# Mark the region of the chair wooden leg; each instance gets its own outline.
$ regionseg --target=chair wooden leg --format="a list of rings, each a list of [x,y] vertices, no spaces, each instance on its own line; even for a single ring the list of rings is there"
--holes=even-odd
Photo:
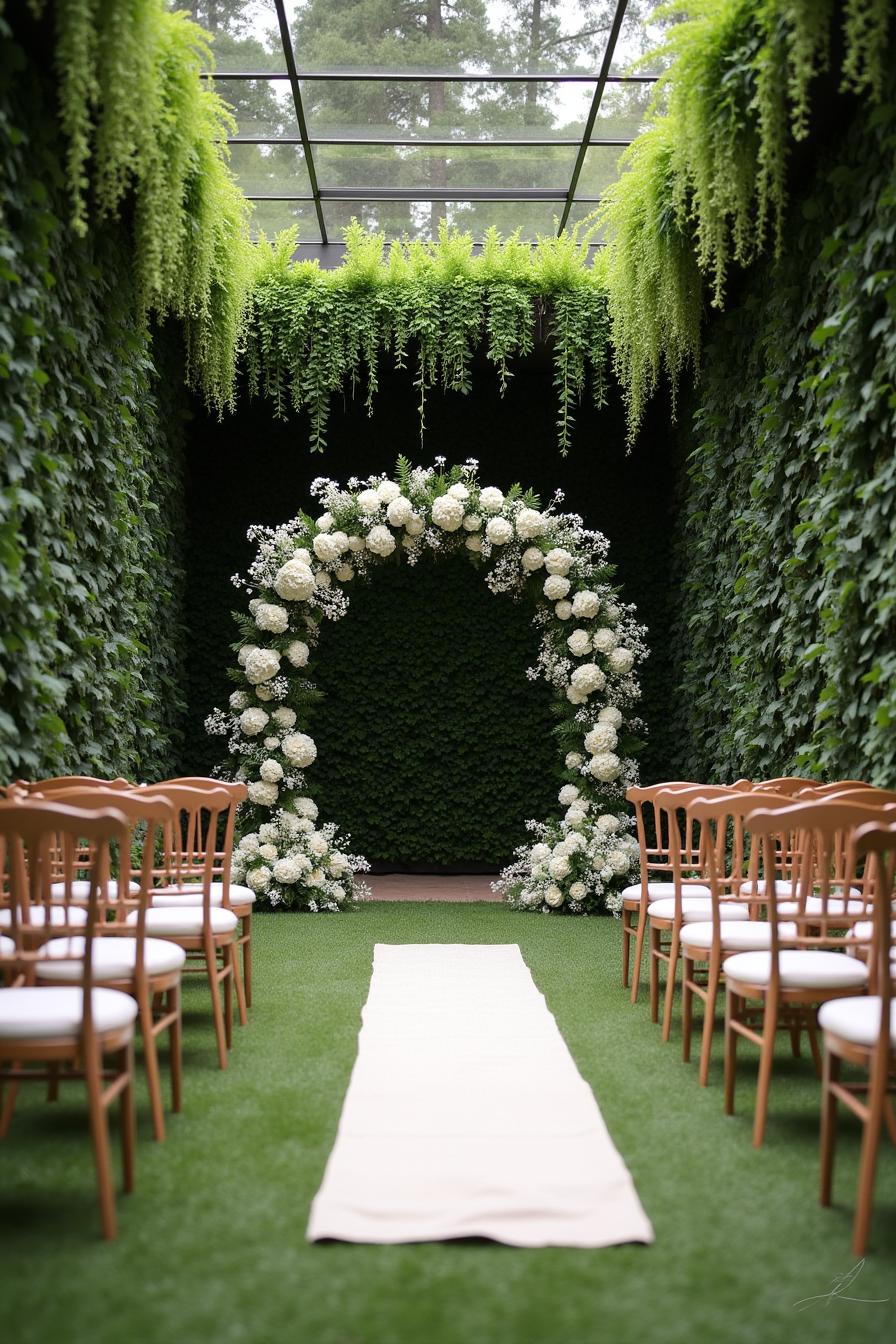
[[[685,1063],[690,1062],[692,1027],[692,1016],[693,994],[689,984],[694,972],[694,961],[685,955],[682,964],[682,1058]]]
[[[708,1085],[715,1015],[721,973],[719,961],[711,961],[708,974],[699,1068],[699,1083],[702,1088]]]
[[[182,1026],[181,985],[177,983],[169,989],[167,996],[167,1010],[175,1014],[174,1020],[169,1028],[169,1065],[171,1078],[172,1100],[172,1111],[178,1114],[182,1108]]]
[[[810,1008],[807,1013],[806,1020],[806,1028],[815,1069],[817,1077],[821,1080],[823,1067],[817,1034],[814,1009]]]
[[[240,964],[240,949],[238,943],[234,943],[232,958],[232,974],[236,999],[239,1025],[243,1027],[247,1025],[247,1005],[243,980]]]
[[[47,1099],[48,1103],[53,1103],[58,1102],[59,1096],[60,1072],[60,1066],[58,1062],[54,1062],[49,1065],[49,1075],[47,1090]]]
[[[734,1108],[736,1069],[737,1034],[732,1025],[737,1013],[737,997],[729,988],[726,993],[724,1054],[724,1114],[734,1115]]]
[[[209,942],[205,949],[206,967],[211,995],[214,1024],[218,1053],[219,1065],[222,1070],[227,1068],[227,1050],[225,1026],[221,1000],[220,985],[218,974],[217,952],[213,945]]]
[[[822,1206],[829,1206],[832,1198],[832,1183],[836,1136],[837,1110],[837,1099],[831,1088],[831,1083],[839,1080],[840,1072],[840,1058],[827,1047],[824,1053],[823,1068],[820,1146],[820,1202]]]
[[[776,1034],[777,1007],[766,998],[764,1004],[764,1027],[760,1055],[756,1105],[753,1130],[753,1145],[758,1148],[763,1143],[766,1124],[770,1086],[773,1065]]]
[[[158,1057],[157,1040],[153,1027],[153,1014],[149,996],[139,1004],[140,1022],[145,1066],[150,1103],[154,1140],[161,1142],[165,1137],[165,1128],[161,1081]]]
[[[853,1231],[852,1252],[859,1257],[864,1255],[867,1247],[873,1204],[873,1193],[887,1085],[887,1058],[873,1061],[868,1091],[868,1111],[864,1121],[859,1168],[859,1184]]]
[[[623,906],[621,914],[622,952],[622,985],[626,988],[630,986],[630,944],[633,927],[631,920],[631,911]]]
[[[222,949],[222,966],[220,974],[223,986],[224,1006],[225,1037],[228,1050],[232,1049],[233,1015],[233,995],[236,955],[236,946],[234,942]]]
[[[125,1049],[121,1053],[120,1068],[127,1072],[129,1081],[120,1094],[120,1117],[123,1171],[123,1189],[126,1194],[133,1191],[135,1182],[136,1134],[136,1111],[134,1090],[135,1067],[133,1037]]]
[[[792,1056],[797,1059],[801,1057],[801,1042],[800,1044],[801,1028],[799,1022],[795,1021],[790,1025],[790,1035]]]
[[[673,927],[668,959],[662,1031],[661,1038],[665,1043],[669,1040],[671,1032],[672,1011],[677,977],[680,941],[680,928]]]
[[[660,946],[660,930],[651,926],[650,932],[648,953],[649,957],[649,989],[651,1022],[657,1023],[659,1014],[659,980],[658,975],[659,959],[658,954]]]
[[[247,1007],[252,1007],[252,913],[244,916],[242,920],[242,932],[245,939],[242,955],[243,961],[243,979],[245,990],[245,999]]]
[[[891,1142],[896,1145],[896,1111],[889,1096],[884,1098],[884,1116],[887,1129]]]
[[[90,1050],[84,1062],[91,1138],[95,1164],[102,1233],[104,1239],[113,1240],[117,1234],[116,1214],[110,1167],[108,1117],[102,1098],[101,1060],[95,1048]]]
[[[631,982],[631,1002],[636,1003],[639,990],[645,933],[649,922],[642,904],[637,927],[635,956]],[[655,1016],[652,1020],[656,1021]]]
[[[3,1091],[2,1109],[0,1109],[0,1141],[8,1136],[15,1108],[19,1085],[19,1080],[10,1078]],[[22,1066],[14,1061],[10,1067],[16,1069]]]

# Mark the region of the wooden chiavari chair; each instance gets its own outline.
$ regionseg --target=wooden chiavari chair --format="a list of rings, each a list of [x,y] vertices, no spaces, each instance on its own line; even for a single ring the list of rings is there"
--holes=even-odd
[[[52,1079],[63,1066],[85,1079],[103,1237],[113,1240],[117,1230],[109,1151],[108,1108],[117,1097],[120,1103],[124,1191],[134,1188],[136,1129],[133,1086],[133,1038],[137,1004],[128,994],[95,985],[93,952],[97,928],[103,917],[102,876],[109,866],[111,846],[126,847],[130,828],[121,812],[107,808],[84,810],[44,801],[0,803],[0,848],[11,891],[11,934],[21,963],[27,965],[33,953],[26,936],[30,925],[27,916],[32,906],[47,908],[52,849],[61,846],[73,863],[78,846],[89,841],[96,866],[81,932],[84,942],[81,979],[62,988],[18,984],[0,991],[0,1085],[3,1091],[0,1138],[8,1133],[19,1083],[26,1079]]]
[[[809,801],[774,810],[764,806],[750,813],[744,821],[753,843],[751,865],[755,882],[761,860],[770,927],[770,949],[735,953],[726,960],[725,1065],[725,1113],[734,1114],[737,1038],[748,1039],[760,1049],[759,1076],[753,1132],[753,1146],[760,1146],[764,1138],[777,1030],[797,1024],[807,1030],[816,1066],[820,1073],[821,1062],[815,1030],[816,1006],[834,998],[866,994],[869,969],[860,959],[846,955],[842,933],[845,924],[868,918],[871,897],[858,886],[860,864],[854,846],[854,832],[863,822],[886,820],[881,810],[833,801]],[[794,832],[801,836],[798,860],[789,876],[792,900],[780,900],[777,874]]]
[[[817,1018],[824,1035],[824,1058],[821,1135],[821,1205],[831,1205],[837,1105],[841,1101],[860,1119],[863,1128],[856,1207],[853,1226],[852,1253],[859,1258],[865,1254],[870,1230],[876,1165],[882,1126],[886,1121],[892,1138],[896,1141],[896,1118],[888,1095],[896,1079],[896,1004],[893,993],[894,976],[892,930],[893,907],[896,896],[896,820],[886,824],[864,823],[855,834],[856,853],[866,856],[874,876],[871,995],[830,1001],[822,1005]],[[842,1061],[864,1069],[868,1083],[846,1083],[840,1078]]]
[[[771,791],[784,796],[794,796],[805,790],[815,790],[818,782],[795,776],[784,776],[755,782],[753,788],[758,790]]]
[[[242,953],[242,978],[236,979],[237,1005],[241,1025],[247,1025],[246,1007],[252,1004],[252,916],[256,895],[251,888],[231,882],[231,868],[237,807],[246,799],[248,792],[245,783],[221,781],[205,777],[183,777],[166,781],[151,787],[162,790],[171,784],[201,789],[224,789],[230,797],[220,849],[215,849],[211,898],[213,904],[232,909],[240,922],[240,932],[237,938],[237,947]],[[194,884],[178,890],[160,888],[154,893],[153,902],[154,907],[201,904],[202,894],[198,886]]]
[[[186,951],[188,962],[202,961],[209,982],[219,1063],[223,1070],[227,1065],[227,1052],[232,1043],[232,1007],[233,987],[240,984],[236,944],[237,917],[233,910],[212,902],[211,893],[217,837],[232,798],[225,788],[208,789],[169,784],[159,789],[148,787],[139,791],[142,798],[161,797],[174,804],[175,822],[167,831],[162,868],[154,870],[162,877],[162,887],[182,888],[198,879],[203,897],[200,905],[151,907],[145,912],[146,931],[149,936],[178,943]],[[127,916],[127,923],[136,923],[137,911]]]
[[[825,795],[838,793],[846,790],[872,788],[872,786],[863,781],[859,780],[845,779],[846,780],[832,781],[822,784],[818,784],[814,785],[815,792],[823,796]]]
[[[174,941],[146,937],[146,911],[151,898],[156,838],[175,821],[174,807],[167,800],[135,790],[72,789],[60,790],[52,799],[75,807],[114,807],[127,818],[131,841],[119,861],[122,879],[132,870],[134,848],[140,846],[139,880],[135,894],[119,895],[120,885],[108,907],[115,917],[99,926],[93,943],[94,983],[126,992],[137,1000],[154,1136],[159,1142],[165,1139],[165,1125],[157,1041],[167,1032],[173,1112],[182,1110],[182,1064],[181,975],[187,953]],[[42,946],[33,968],[37,983],[64,984],[79,978],[84,938],[53,938]],[[125,919],[133,911],[137,912],[136,928]]]
[[[78,775],[45,778],[41,780],[27,781],[23,780],[17,781],[16,787],[28,795],[38,794],[47,797],[60,791],[75,788],[97,788],[116,791],[133,789],[135,785],[121,777],[109,780],[98,777]]]

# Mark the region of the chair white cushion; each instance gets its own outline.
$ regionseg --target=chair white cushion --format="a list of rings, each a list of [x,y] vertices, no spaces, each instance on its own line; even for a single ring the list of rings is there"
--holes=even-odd
[[[849,939],[865,941],[872,939],[874,927],[871,919],[864,921],[858,921],[848,930],[845,937]],[[891,952],[896,953],[896,918],[891,923]]]
[[[670,881],[649,881],[647,885],[649,901],[674,896],[674,884]],[[711,894],[709,887],[703,884],[692,882],[682,882],[682,895],[709,898]],[[642,892],[641,884],[637,883],[626,887],[621,893],[623,902],[630,902],[640,903]]]
[[[831,1000],[821,1006],[818,1013],[818,1022],[823,1029],[857,1044],[870,1047],[876,1044],[880,1029],[882,1002],[879,996],[857,996],[853,997]],[[890,1001],[890,1048],[896,1048],[896,1001]]]
[[[80,988],[25,987],[0,990],[0,1040],[32,1040],[51,1037],[78,1037],[82,1026],[84,991]],[[132,1024],[137,1014],[137,1002],[130,995],[116,990],[101,988],[90,991],[94,1028],[101,1032],[116,1030]]]
[[[166,909],[149,909],[146,913],[146,932],[157,936],[190,937],[201,935],[203,929],[203,912],[200,906],[180,906]],[[237,927],[238,919],[234,911],[218,907],[212,907],[209,912],[212,932],[216,934],[224,934],[232,931]],[[138,912],[134,911],[128,917],[126,922],[130,925],[137,924]]]
[[[821,916],[825,908],[821,897],[809,896],[806,900],[804,913],[808,916],[817,915]],[[844,901],[841,897],[833,896],[828,899],[826,908],[828,917],[835,917],[844,914]],[[777,907],[778,915],[784,916],[793,915],[799,913],[799,903],[794,901],[778,902]],[[866,903],[860,899],[851,899],[846,902],[847,913],[851,915],[859,915],[865,913],[867,909]]]
[[[71,899],[81,901],[88,901],[92,883],[85,879],[72,880],[70,888],[71,892]],[[64,901],[66,897],[66,885],[64,881],[50,883],[50,898],[55,901]],[[119,882],[114,880],[109,883],[108,901],[114,901],[118,899]],[[132,881],[128,884],[131,895],[139,892],[139,884]]]
[[[137,938],[107,936],[94,938],[92,950],[93,973],[96,980],[113,980],[129,978],[134,974],[137,952]],[[39,979],[61,981],[79,979],[83,972],[84,937],[51,939],[43,947],[35,970]],[[186,952],[177,943],[147,937],[144,941],[144,964],[148,975],[164,975],[180,969],[186,961]]]
[[[767,893],[767,884],[765,880],[761,880],[757,883],[748,880],[739,887],[739,894],[743,896],[752,895],[757,892],[760,896]],[[776,879],[773,884],[776,897],[780,898],[793,897],[793,884],[788,880]]]
[[[88,914],[86,909],[76,906],[65,907],[61,906],[50,907],[50,918],[49,923],[51,927],[68,927],[82,926],[87,923]],[[46,912],[48,908],[41,905],[30,907],[30,927],[35,928],[43,928],[47,926]],[[11,927],[11,911],[7,908],[0,910],[0,927]],[[20,926],[24,926],[20,918]]]
[[[183,906],[196,906],[202,904],[202,890],[199,884],[180,887],[163,887],[153,892],[152,903],[153,908],[169,908]],[[254,903],[257,895],[247,887],[234,883],[230,883],[230,901],[232,906],[241,906]],[[223,898],[223,883],[212,883],[210,889],[211,905],[221,905]]]
[[[711,917],[712,899],[693,897],[682,897],[682,917],[684,923],[705,922]],[[675,899],[671,898],[652,902],[648,907],[648,916],[661,919],[673,919],[675,915]],[[732,903],[722,903],[724,920],[749,920],[749,907]]]
[[[784,949],[779,954],[781,986],[785,988],[804,989],[837,989],[863,986],[868,981],[868,968],[864,962],[835,951],[800,949]],[[725,972],[728,979],[759,985],[769,984],[771,972],[771,952],[749,951],[734,955],[725,962]]]
[[[16,946],[14,940],[6,936],[0,935],[0,957],[10,957],[14,955],[16,951]]]
[[[769,949],[771,935],[770,926],[767,922],[754,920],[740,921],[728,921],[723,919],[720,930],[721,946],[723,951],[747,951]],[[713,926],[711,922],[688,924],[686,931],[682,935],[682,941],[689,946],[702,949],[710,949],[712,944]],[[782,936],[793,936],[796,932],[796,926],[791,924],[785,925],[779,925]]]

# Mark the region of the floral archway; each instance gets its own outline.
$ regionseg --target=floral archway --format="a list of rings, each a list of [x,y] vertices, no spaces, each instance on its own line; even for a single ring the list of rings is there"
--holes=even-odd
[[[637,780],[636,743],[637,663],[646,655],[645,632],[613,586],[606,538],[585,528],[579,515],[560,512],[561,492],[543,509],[534,493],[480,485],[476,460],[447,469],[442,458],[432,468],[416,467],[401,456],[393,477],[351,478],[345,487],[321,477],[310,488],[323,511],[315,518],[303,513],[277,528],[252,527],[248,535],[259,547],[246,579],[235,575],[234,584],[252,595],[242,616],[229,710],[215,710],[205,723],[209,732],[227,736],[230,761],[223,773],[248,782],[249,799],[242,812],[233,872],[272,906],[336,912],[369,893],[360,875],[369,868],[365,858],[351,853],[335,822],[321,823],[305,775],[318,757],[314,740],[304,729],[309,708],[318,696],[310,677],[321,621],[341,619],[348,611],[350,586],[398,551],[411,566],[427,551],[442,555],[464,550],[492,592],[534,602],[533,621],[542,634],[538,659],[525,675],[547,680],[554,690],[560,786],[556,818],[526,822],[530,835],[494,885],[516,909],[581,913],[619,909],[619,892],[638,866],[638,847],[623,805],[625,790]]]

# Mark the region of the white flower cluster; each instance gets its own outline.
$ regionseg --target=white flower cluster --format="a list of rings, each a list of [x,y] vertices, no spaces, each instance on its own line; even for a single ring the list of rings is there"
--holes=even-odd
[[[233,879],[248,886],[275,907],[335,912],[369,896],[369,889],[356,876],[370,867],[364,858],[347,852],[333,822],[316,827],[318,811],[310,797],[298,797],[293,800],[292,807],[274,812],[269,820],[243,835],[234,851]]]
[[[275,905],[286,900],[284,893],[317,888],[302,860],[316,860],[310,837],[327,833],[314,830],[303,772],[315,762],[318,748],[299,720],[314,685],[302,679],[313,655],[322,619],[339,620],[348,609],[347,586],[397,551],[412,564],[427,550],[441,555],[466,549],[493,592],[533,598],[541,642],[537,663],[526,675],[547,679],[564,709],[568,727],[578,740],[565,753],[566,780],[558,801],[567,810],[561,822],[529,824],[548,828],[537,846],[524,847],[499,882],[512,904],[533,908],[587,910],[611,903],[612,884],[630,871],[629,836],[611,844],[598,824],[620,806],[626,787],[637,779],[635,762],[626,753],[624,713],[639,697],[634,665],[646,654],[643,630],[610,585],[606,538],[585,529],[579,515],[561,512],[559,490],[545,508],[534,495],[480,485],[475,460],[445,472],[443,458],[433,468],[409,467],[400,460],[395,479],[382,475],[350,479],[345,487],[322,476],[311,487],[322,511],[312,522],[305,513],[279,527],[249,529],[258,551],[245,580],[234,581],[253,592],[239,658],[241,685],[230,697],[229,712],[217,710],[207,720],[208,731],[227,736],[236,776],[247,781],[253,829],[241,841],[246,880]],[[325,898],[308,897],[308,908],[338,908],[343,898],[329,888]],[[327,868],[324,881],[340,886],[337,872]],[[274,825],[277,835],[263,836],[264,827]],[[530,865],[520,886],[521,863]],[[589,876],[580,871],[588,854]]]

